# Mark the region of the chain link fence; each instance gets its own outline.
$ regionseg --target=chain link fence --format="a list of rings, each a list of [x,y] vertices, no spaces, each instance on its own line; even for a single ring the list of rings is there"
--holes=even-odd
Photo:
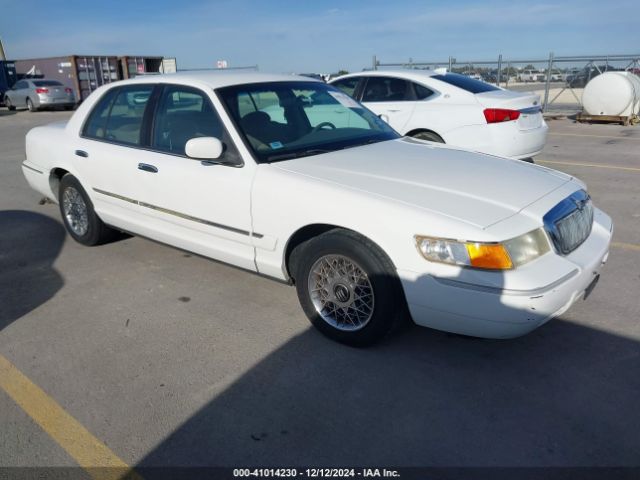
[[[547,58],[530,59],[504,58],[500,53],[495,60],[470,60],[460,61],[451,56],[443,61],[414,61],[410,58],[407,62],[380,62],[377,56],[373,56],[372,69],[396,68],[425,69],[446,68],[450,71],[467,75],[501,87],[519,91],[530,91],[539,94],[543,111],[548,115],[560,114],[569,115],[582,111],[582,91],[590,79],[606,71],[628,71],[640,75],[640,55],[602,55],[556,56],[551,52]]]

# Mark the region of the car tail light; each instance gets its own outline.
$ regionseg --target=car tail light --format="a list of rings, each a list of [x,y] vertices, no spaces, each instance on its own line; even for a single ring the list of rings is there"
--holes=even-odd
[[[67,87],[66,89],[65,87],[65,91],[67,94],[71,94],[72,93],[72,89]]]
[[[516,110],[502,109],[484,109],[484,115],[486,120],[488,124],[494,123],[498,123],[516,120],[520,117],[520,112]]]
[[[36,93],[39,94],[49,93],[49,90],[46,88],[36,88]]]

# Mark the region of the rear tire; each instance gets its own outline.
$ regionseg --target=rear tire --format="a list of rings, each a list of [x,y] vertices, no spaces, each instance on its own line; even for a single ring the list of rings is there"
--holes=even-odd
[[[379,341],[385,337],[405,310],[406,303],[392,263],[380,248],[369,240],[351,231],[335,229],[314,238],[298,246],[292,253],[291,264],[295,270],[294,275],[298,297],[303,310],[313,325],[326,336],[340,343],[360,347],[367,346]]]
[[[26,103],[27,109],[31,112],[35,112],[38,110],[33,104],[33,103],[30,98],[27,98]]]
[[[13,111],[17,110],[16,109],[16,107],[12,105],[10,99],[7,97],[5,97],[4,102],[8,109],[8,110]]]
[[[105,242],[114,237],[115,231],[105,225],[95,212],[91,201],[86,192],[77,179],[70,174],[66,174],[62,179],[60,183],[59,194],[59,202],[60,210],[65,227],[70,236],[79,243],[88,246],[94,246]]]
[[[415,138],[420,140],[424,140],[437,143],[445,143],[443,139],[439,135],[434,132],[428,131],[419,131],[411,135],[412,138]]]

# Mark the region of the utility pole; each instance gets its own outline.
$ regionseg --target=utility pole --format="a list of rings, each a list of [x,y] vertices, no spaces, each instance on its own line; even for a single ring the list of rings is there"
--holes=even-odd
[[[2,61],[6,60],[5,50],[4,49],[3,44],[1,38],[0,40],[0,61]]]

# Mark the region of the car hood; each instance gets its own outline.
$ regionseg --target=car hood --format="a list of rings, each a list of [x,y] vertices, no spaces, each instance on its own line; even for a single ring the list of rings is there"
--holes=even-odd
[[[403,138],[334,152],[274,163],[277,168],[378,196],[465,222],[484,229],[511,216],[570,181],[572,177],[557,171],[520,161],[491,156],[407,138]]]

